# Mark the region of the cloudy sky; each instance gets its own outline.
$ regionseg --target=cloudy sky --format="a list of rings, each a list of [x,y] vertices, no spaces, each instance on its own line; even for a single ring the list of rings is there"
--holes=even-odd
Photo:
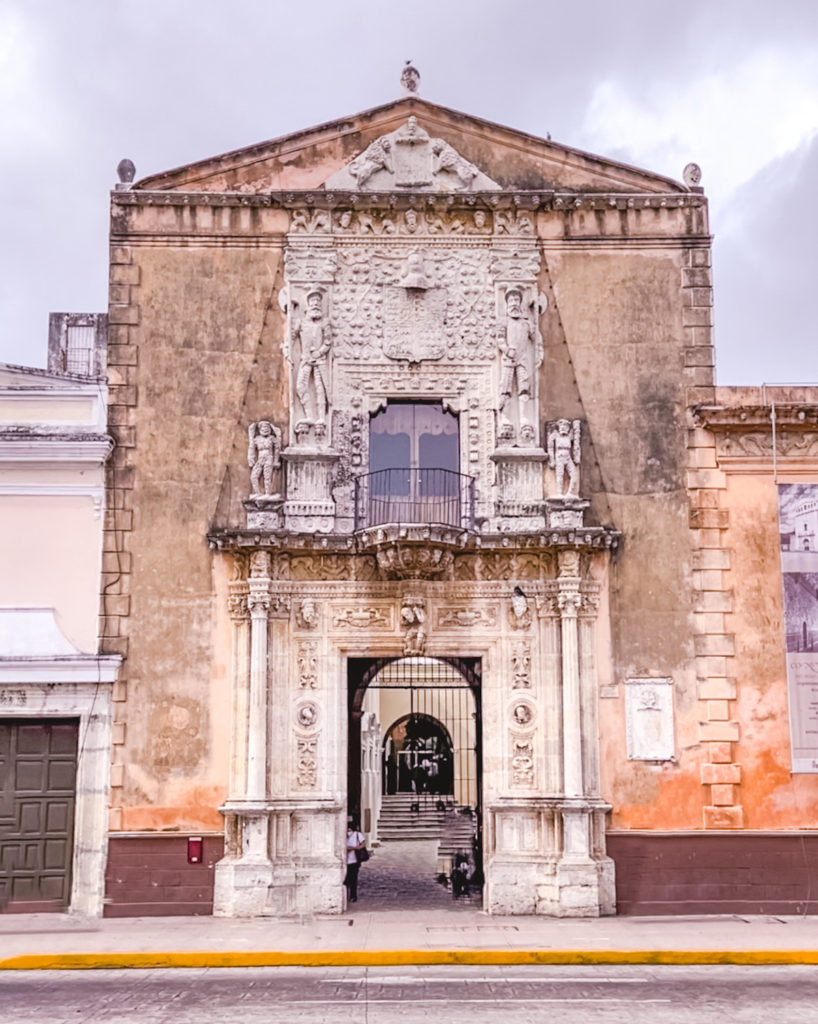
[[[715,238],[716,338],[719,383],[818,381],[818,0],[686,0],[587,0],[578,6],[545,0],[376,0],[312,0],[311,4],[275,0],[0,0],[0,360],[44,366],[48,312],[105,310],[108,194],[119,158],[129,156],[143,176],[375,106],[400,96],[398,77],[404,59],[411,58],[422,73],[421,95],[438,103],[678,178],[688,160],[701,164]]]

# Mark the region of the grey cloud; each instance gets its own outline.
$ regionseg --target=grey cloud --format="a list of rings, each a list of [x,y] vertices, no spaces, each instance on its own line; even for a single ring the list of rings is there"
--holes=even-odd
[[[742,188],[722,215],[726,231],[720,236],[718,222],[714,249],[717,362],[719,383],[742,384],[804,381],[818,383],[818,345],[815,338],[818,319],[818,263],[815,238],[818,231],[818,135],[799,152],[773,162]]]
[[[132,157],[140,177],[384,103],[399,95],[398,76],[404,58],[413,58],[423,74],[422,94],[437,102],[572,145],[598,82],[616,78],[635,91],[657,84],[682,90],[699,73],[728,64],[760,45],[796,51],[818,38],[818,6],[811,1],[779,0],[774,11],[735,0],[691,0],[683,6],[631,0],[617,4],[591,0],[580,7],[516,0],[500,5],[492,0],[417,0],[397,6],[371,0],[340,4],[326,0],[309,5],[253,0],[143,0],[138,4],[92,0],[5,0],[33,30],[36,51],[35,88],[18,100],[17,134],[7,135],[0,156],[0,178],[4,199],[0,223],[0,359],[43,364],[48,310],[98,310],[106,308],[107,198],[120,157]],[[719,313],[720,343],[729,348],[735,321]],[[788,225],[780,224],[776,246],[785,248]],[[718,270],[731,301],[727,275]]]

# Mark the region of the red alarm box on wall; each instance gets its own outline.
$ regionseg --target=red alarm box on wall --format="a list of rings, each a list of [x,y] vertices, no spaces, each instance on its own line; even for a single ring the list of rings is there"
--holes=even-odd
[[[189,864],[200,864],[203,860],[203,839],[200,837],[189,837],[187,847],[187,860]]]

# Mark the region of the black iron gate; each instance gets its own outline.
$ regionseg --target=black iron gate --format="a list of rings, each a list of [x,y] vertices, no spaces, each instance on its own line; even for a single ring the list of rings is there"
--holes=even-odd
[[[481,786],[482,768],[481,659],[453,657],[406,657],[402,658],[355,658],[348,661],[349,736],[348,778],[348,811],[365,826],[361,813],[361,725],[367,691],[379,691],[381,711],[385,718],[381,721],[382,793],[414,793],[419,801],[440,801],[448,807],[470,808],[476,823],[476,860],[481,861],[482,841]]]

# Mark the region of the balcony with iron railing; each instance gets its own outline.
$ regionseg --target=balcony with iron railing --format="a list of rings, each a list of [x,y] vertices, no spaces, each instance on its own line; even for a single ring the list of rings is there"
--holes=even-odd
[[[382,525],[439,526],[473,532],[475,528],[475,479],[471,476],[444,469],[423,469],[389,468],[355,477],[355,532]]]

